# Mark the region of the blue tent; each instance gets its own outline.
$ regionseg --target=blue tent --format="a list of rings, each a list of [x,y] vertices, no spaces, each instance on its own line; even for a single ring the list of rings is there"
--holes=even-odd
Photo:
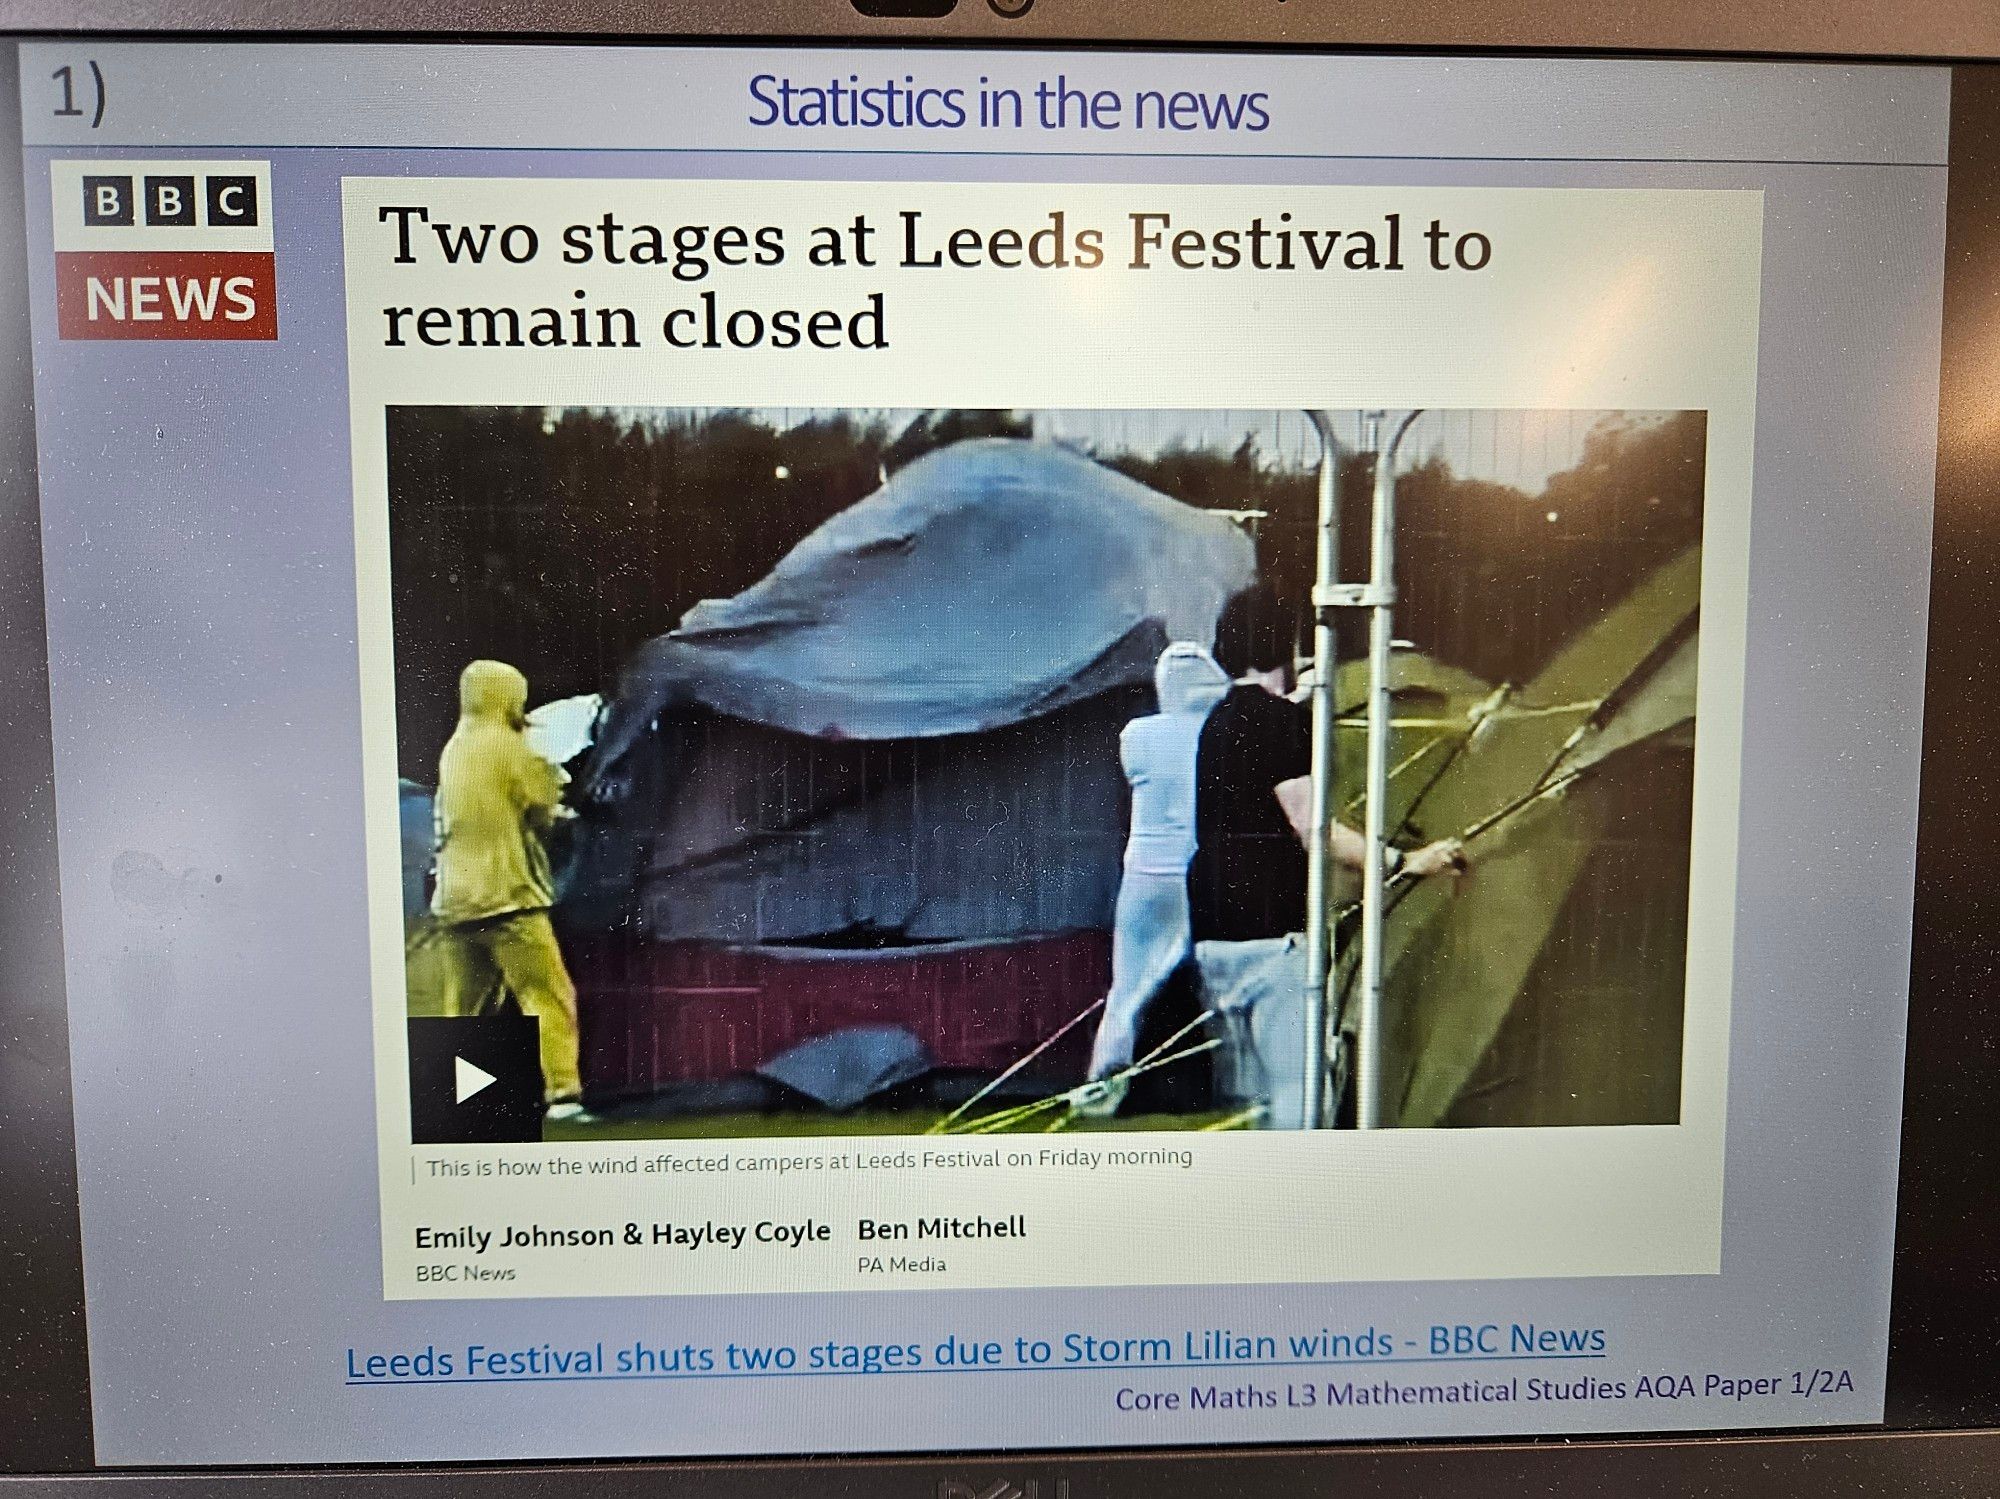
[[[1151,672],[1169,639],[1210,640],[1223,603],[1255,575],[1252,543],[1229,519],[1179,503],[1062,446],[987,438],[932,452],[802,540],[764,579],[732,598],[698,604],[674,631],[642,646],[624,675],[583,780],[601,812],[577,901],[607,915],[607,899],[636,887],[642,928],[652,938],[760,942],[969,940],[1109,927],[1126,814],[1116,735],[1128,718],[1151,709]]]
[[[691,702],[744,720],[818,738],[883,740],[974,733],[1036,717],[1126,683],[1150,681],[1153,638],[1209,640],[1222,603],[1252,577],[1252,548],[1229,520],[1182,504],[1063,447],[1008,439],[984,439],[933,452],[806,537],[761,581],[730,599],[703,601],[672,632],[644,645],[629,668],[601,740],[601,764],[614,764],[662,712]]]

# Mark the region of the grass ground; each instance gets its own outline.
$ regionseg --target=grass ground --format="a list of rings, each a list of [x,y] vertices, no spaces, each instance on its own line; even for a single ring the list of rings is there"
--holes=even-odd
[[[832,1136],[922,1135],[943,1115],[943,1111],[899,1110],[827,1114],[740,1113],[666,1118],[617,1119],[544,1125],[545,1141],[802,1138]],[[1225,1121],[1229,1116],[1220,1112],[1182,1115],[1149,1115],[1112,1119],[1070,1119],[1061,1133],[1196,1131]],[[1043,1133],[1056,1114],[1031,1119],[1012,1133]]]

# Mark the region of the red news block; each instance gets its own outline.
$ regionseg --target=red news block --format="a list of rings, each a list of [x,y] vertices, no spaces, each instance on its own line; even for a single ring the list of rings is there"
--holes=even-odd
[[[274,255],[269,252],[118,251],[114,252],[59,252],[56,257],[58,328],[61,339],[276,340],[277,332]]]

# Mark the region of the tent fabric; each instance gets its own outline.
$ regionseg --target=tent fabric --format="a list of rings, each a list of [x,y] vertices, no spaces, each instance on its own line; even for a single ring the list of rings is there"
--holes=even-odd
[[[1127,791],[1117,752],[1120,729],[1152,706],[1149,692],[1129,686],[1058,712],[981,735],[882,743],[820,741],[733,719],[701,715],[661,746],[673,784],[654,802],[637,897],[643,930],[654,940],[703,939],[747,944],[842,939],[857,944],[1000,938],[1110,927],[1125,829]]]
[[[597,719],[603,707],[603,698],[593,693],[553,700],[527,712],[524,732],[529,748],[552,764],[564,767],[590,746]]]
[[[1690,723],[1695,719],[1699,636],[1692,633],[1683,638],[1660,668],[1640,683],[1613,716],[1593,729],[1566,753],[1558,768],[1558,775],[1586,771],[1612,754]]]
[[[850,1026],[806,1040],[759,1066],[756,1074],[779,1083],[833,1111],[845,1112],[931,1071],[934,1064],[920,1040],[907,1029],[894,1025]]]
[[[1479,843],[1473,872],[1456,891],[1444,886],[1414,891],[1401,912],[1412,928],[1386,984],[1388,1115],[1404,1128],[1440,1125],[1487,1052],[1543,947],[1601,830],[1604,811],[1595,787],[1583,786],[1564,795],[1534,802]]]
[[[1434,785],[1481,706],[1493,701],[1493,687],[1474,675],[1413,650],[1399,649],[1392,655],[1390,675],[1391,723],[1386,826],[1401,831],[1413,805]],[[1357,828],[1365,817],[1367,732],[1366,703],[1369,669],[1366,658],[1342,663],[1336,675],[1336,712],[1334,766],[1334,804],[1340,819]],[[1335,900],[1342,901],[1358,897],[1358,881],[1345,871],[1336,869]]]
[[[654,943],[621,932],[567,939],[564,953],[585,999],[581,1011],[586,1079],[591,1097],[636,1096],[748,1074],[796,1046],[850,1027],[895,1026],[918,1038],[935,1069],[991,1077],[1050,1041],[1016,1077],[1028,1084],[1071,1086],[1083,1079],[1090,1037],[1086,1025],[1055,1035],[1103,992],[1110,976],[1108,935],[1094,931],[999,942],[932,943],[894,948],[840,950],[797,946],[736,947],[709,942]]]
[[[731,599],[697,605],[674,632],[641,648],[607,714],[587,773],[592,842],[568,911],[585,925],[610,925],[635,896],[640,929],[649,939],[865,946],[1004,938],[1109,927],[1128,815],[1119,731],[1153,707],[1155,666],[1170,641],[1207,645],[1224,602],[1255,576],[1252,542],[1228,519],[1182,504],[1057,445],[998,439],[959,443],[916,462],[801,542],[764,580]]]
[[[1561,811],[1571,824],[1532,831],[1545,844],[1584,835],[1588,849],[1489,1046],[1442,1116],[1447,1125],[1674,1124],[1680,1117],[1692,833],[1693,743],[1691,723],[1671,728],[1606,757],[1546,805]]]
[[[402,777],[399,781],[399,833],[403,914],[406,922],[425,918],[429,912],[428,883],[434,852],[434,799],[430,789]]]
[[[1462,881],[1428,880],[1407,891],[1386,926],[1387,971],[1384,994],[1389,1114],[1404,1127],[1428,1127],[1443,1121],[1491,1046],[1555,924],[1614,803],[1586,779],[1526,805],[1474,845],[1472,873]],[[1608,709],[1577,738],[1577,723],[1560,715],[1503,720],[1459,755],[1415,808],[1413,821],[1430,837],[1458,833],[1567,771],[1590,768],[1692,722],[1698,636],[1691,627],[1699,607],[1700,553],[1695,548],[1659,569],[1602,619],[1576,636],[1520,694],[1525,703],[1603,702]],[[1343,994],[1352,992],[1353,953],[1343,952]]]
[[[1209,643],[1223,602],[1254,578],[1253,543],[1228,519],[1185,505],[1061,446],[1010,439],[982,439],[930,453],[803,539],[765,578],[736,596],[695,605],[676,630],[643,646],[628,669],[602,733],[591,776],[601,780],[664,713],[696,705],[746,721],[822,739],[894,740],[980,733],[1058,710],[1125,683],[1149,681],[1161,637]]]

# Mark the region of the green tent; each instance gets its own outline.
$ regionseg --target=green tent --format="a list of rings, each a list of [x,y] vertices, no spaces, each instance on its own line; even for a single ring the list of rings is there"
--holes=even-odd
[[[1468,839],[1471,873],[1392,888],[1383,1008],[1384,1117],[1399,1125],[1672,1122],[1678,1115],[1700,556],[1694,548],[1660,569],[1519,688],[1487,692],[1477,680],[1410,656],[1395,685],[1390,822],[1408,841],[1454,835]],[[1345,711],[1339,735],[1339,806],[1353,808],[1363,756],[1359,714]],[[1351,1001],[1357,955],[1353,921],[1342,922],[1340,992]],[[1337,701],[1359,701],[1361,678],[1352,667],[1342,673]]]

